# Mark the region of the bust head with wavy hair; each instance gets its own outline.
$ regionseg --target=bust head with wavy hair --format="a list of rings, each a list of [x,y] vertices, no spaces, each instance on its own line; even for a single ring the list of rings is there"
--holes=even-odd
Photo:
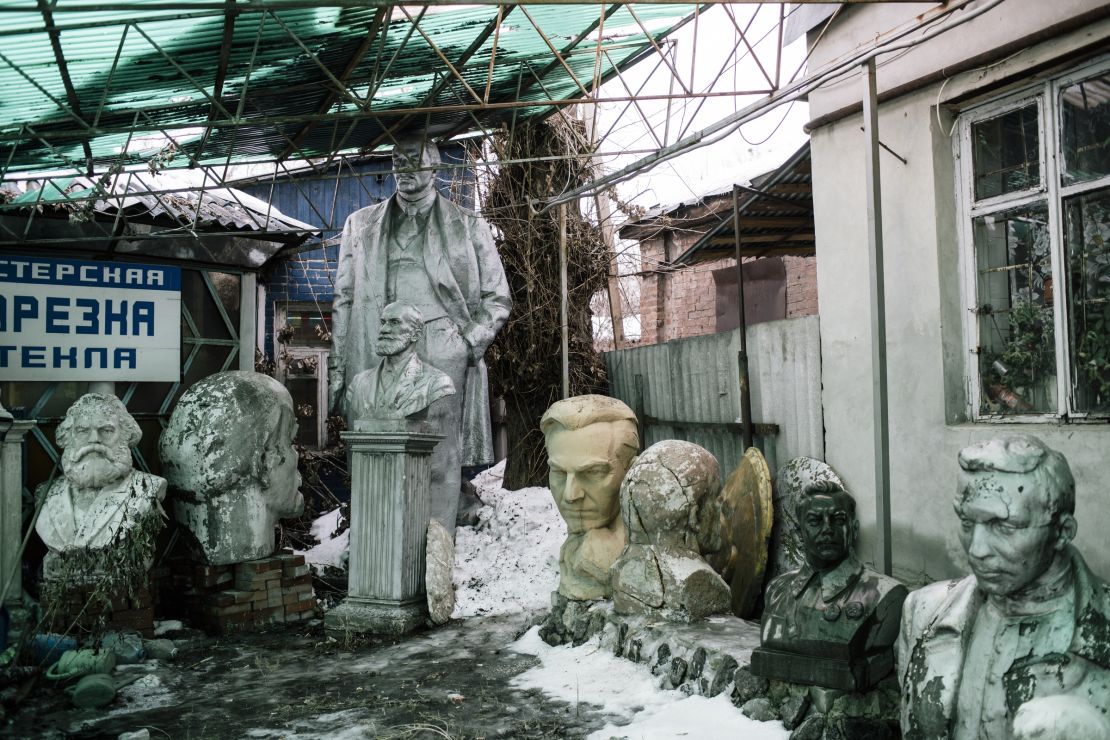
[[[208,563],[229,564],[270,556],[275,548],[274,526],[279,518],[299,515],[303,509],[296,451],[292,445],[298,428],[289,390],[269,376],[249,371],[232,371],[213,374],[191,387],[179,401],[159,442],[165,475],[170,484],[175,519],[191,532]]]

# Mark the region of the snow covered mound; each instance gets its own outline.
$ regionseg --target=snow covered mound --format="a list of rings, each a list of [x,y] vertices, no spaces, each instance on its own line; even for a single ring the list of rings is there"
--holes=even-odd
[[[566,527],[547,488],[537,487],[508,491],[501,487],[505,466],[503,462],[478,475],[473,481],[484,504],[479,513],[479,523],[474,527],[461,527],[456,530],[454,579],[456,594],[455,618],[511,613],[544,608],[550,605],[550,594],[557,587],[559,549],[566,537]]]
[[[305,561],[319,574],[328,566],[346,571],[349,552],[350,531],[340,509],[336,508],[314,520],[310,531],[319,544],[306,551],[297,551],[305,556]],[[342,527],[342,532],[336,533]]]

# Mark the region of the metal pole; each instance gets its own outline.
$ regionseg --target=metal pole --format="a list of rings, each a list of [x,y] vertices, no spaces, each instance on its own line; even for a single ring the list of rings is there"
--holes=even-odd
[[[562,383],[562,398],[570,398],[569,367],[569,323],[568,318],[567,221],[566,203],[559,206],[559,256],[560,278],[560,311],[561,333]]]
[[[256,345],[258,312],[257,303],[258,295],[257,276],[253,273],[246,273],[241,276],[240,297],[239,349],[239,369],[253,371],[255,367],[255,349]]]
[[[876,566],[887,575],[892,575],[892,556],[890,502],[890,469],[885,300],[880,169],[876,74],[875,62],[873,57],[861,66],[865,87],[863,98],[863,120],[865,135],[866,186],[871,314],[873,419],[877,537]]]
[[[738,367],[740,394],[740,403],[743,444],[745,451],[754,445],[746,332],[747,328],[745,306],[743,268],[741,249],[741,230],[738,199],[738,189],[734,184],[732,192],[732,198],[736,272],[738,287],[738,308],[740,339],[740,348],[738,352]]]

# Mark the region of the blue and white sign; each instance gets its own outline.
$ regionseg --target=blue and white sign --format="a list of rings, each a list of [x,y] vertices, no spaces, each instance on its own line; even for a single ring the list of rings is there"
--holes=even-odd
[[[181,374],[180,335],[181,307],[181,269],[165,266],[24,257],[0,255],[0,380],[7,381],[178,381]]]

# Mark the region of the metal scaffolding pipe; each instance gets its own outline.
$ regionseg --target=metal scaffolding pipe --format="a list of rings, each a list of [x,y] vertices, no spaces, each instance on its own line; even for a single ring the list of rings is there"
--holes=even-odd
[[[881,193],[876,74],[875,59],[871,58],[862,65],[864,86],[863,107],[865,169],[871,315],[871,358],[873,413],[873,435],[877,546],[876,551],[876,566],[887,575],[892,575],[892,558],[890,496],[890,473],[885,294]]]

